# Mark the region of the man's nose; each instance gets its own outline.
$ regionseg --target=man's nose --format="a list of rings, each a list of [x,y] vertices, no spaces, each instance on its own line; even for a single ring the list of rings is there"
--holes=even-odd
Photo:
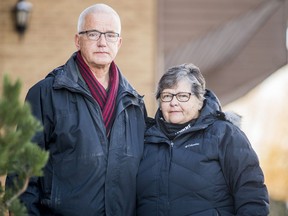
[[[106,41],[105,35],[103,34],[101,34],[98,40],[98,44],[105,45],[106,45],[107,42]]]

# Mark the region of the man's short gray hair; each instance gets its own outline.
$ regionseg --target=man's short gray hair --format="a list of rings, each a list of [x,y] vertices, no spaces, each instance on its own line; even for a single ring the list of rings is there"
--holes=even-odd
[[[115,32],[120,34],[121,32],[121,22],[120,18],[118,14],[114,9],[109,6],[105,4],[95,4],[87,8],[79,15],[77,27],[77,31],[80,32],[84,30],[85,20],[86,16],[95,13],[109,13],[114,14],[119,23],[119,32]]]

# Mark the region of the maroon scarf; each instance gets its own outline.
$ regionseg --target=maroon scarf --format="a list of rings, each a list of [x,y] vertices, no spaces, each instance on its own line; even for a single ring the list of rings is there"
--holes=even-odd
[[[119,83],[119,76],[117,68],[114,62],[111,63],[110,68],[109,74],[110,78],[109,79],[109,83],[108,92],[106,92],[105,88],[100,84],[93,74],[89,67],[85,62],[81,54],[79,50],[77,53],[76,60],[79,70],[89,89],[93,97],[97,102],[102,110],[102,114],[104,122],[106,129],[106,133],[108,137],[114,121],[115,115],[116,99]]]

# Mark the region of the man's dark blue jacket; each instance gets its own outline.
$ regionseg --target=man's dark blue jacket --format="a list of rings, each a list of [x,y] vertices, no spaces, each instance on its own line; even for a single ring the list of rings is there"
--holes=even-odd
[[[30,89],[27,95],[27,100],[31,105],[33,113],[43,124],[44,130],[36,135],[33,141],[50,152],[50,158],[44,170],[44,177],[32,178],[26,191],[21,197],[21,201],[27,206],[30,215],[105,216],[126,216],[135,215],[136,195],[136,176],[140,159],[142,155],[144,142],[144,131],[145,123],[144,118],[145,108],[143,100],[120,73],[120,81],[116,104],[116,115],[109,139],[107,138],[100,107],[91,95],[76,66],[74,54],[66,64],[56,69],[45,78]]]

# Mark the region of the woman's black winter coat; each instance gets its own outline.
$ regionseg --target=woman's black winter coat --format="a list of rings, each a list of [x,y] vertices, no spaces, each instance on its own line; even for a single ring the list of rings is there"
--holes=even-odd
[[[207,90],[205,102],[199,117],[194,125],[185,127],[173,140],[169,140],[159,128],[160,114],[160,110],[157,111],[155,119],[147,130],[145,137],[145,146],[143,158],[138,172],[137,183],[137,216],[210,216],[214,215],[229,216],[227,215],[263,216],[268,215],[269,209],[269,202],[267,189],[264,183],[263,172],[259,166],[259,162],[257,156],[244,133],[236,126],[229,121],[225,113],[221,112],[219,103],[216,97],[213,93]]]

